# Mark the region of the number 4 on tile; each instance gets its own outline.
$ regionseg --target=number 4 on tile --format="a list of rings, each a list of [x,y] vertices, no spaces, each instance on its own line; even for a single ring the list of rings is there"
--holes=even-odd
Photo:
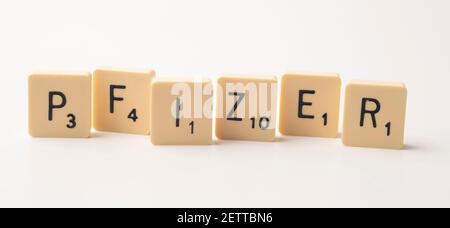
[[[129,120],[130,119],[134,122],[136,122],[138,118],[136,109],[132,109],[128,116]]]

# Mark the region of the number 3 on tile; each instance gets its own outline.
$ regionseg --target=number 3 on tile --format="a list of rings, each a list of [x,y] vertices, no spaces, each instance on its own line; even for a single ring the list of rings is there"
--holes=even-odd
[[[68,127],[66,128],[72,129],[76,127],[76,116],[73,114],[71,113],[66,116],[69,118],[69,122],[66,126]]]

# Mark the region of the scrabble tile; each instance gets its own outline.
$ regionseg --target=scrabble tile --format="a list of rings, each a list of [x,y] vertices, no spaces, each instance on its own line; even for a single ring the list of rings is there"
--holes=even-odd
[[[84,138],[89,137],[91,128],[91,77],[90,73],[68,73],[43,72],[30,75],[28,79],[28,110],[29,134],[34,137],[78,138]]]
[[[157,79],[152,84],[152,129],[151,140],[154,145],[207,145],[212,144],[212,83],[208,80],[203,80],[195,81]]]
[[[233,140],[266,141],[275,141],[277,98],[277,81],[276,77],[234,76],[224,76],[218,79],[216,121],[216,135],[218,139]]]
[[[363,82],[350,82],[346,87],[343,132],[342,142],[347,146],[368,147],[394,149],[400,149],[403,147],[407,90],[404,84],[400,83],[385,83]]]
[[[147,135],[150,134],[151,127],[150,122],[151,117],[150,110],[151,82],[155,74],[153,70],[143,71],[115,69],[96,69],[93,74],[93,101],[94,105],[93,110],[93,125],[96,130],[103,131]]]
[[[328,137],[338,137],[339,114],[340,98],[341,81],[338,74],[319,73],[287,73],[282,78],[281,86],[280,109],[280,122],[279,127],[280,133],[284,135],[297,136]]]

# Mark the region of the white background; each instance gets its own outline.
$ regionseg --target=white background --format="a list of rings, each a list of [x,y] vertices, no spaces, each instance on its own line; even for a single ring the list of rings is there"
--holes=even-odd
[[[113,1],[10,0],[0,2],[0,108],[0,207],[222,207],[450,207],[450,165],[448,89],[450,80],[450,0],[301,0],[245,1],[241,0]],[[293,70],[339,72],[344,83],[354,79],[405,82],[409,91],[405,137],[406,149],[399,151],[344,147],[338,139],[282,137],[276,143],[217,141],[215,145],[199,147],[187,146],[153,146],[148,137],[107,133],[94,133],[91,139],[34,139],[27,135],[27,74],[37,70],[89,71],[102,66],[156,69],[158,77],[173,76],[191,77],[202,76],[214,79],[224,73],[278,75]]]

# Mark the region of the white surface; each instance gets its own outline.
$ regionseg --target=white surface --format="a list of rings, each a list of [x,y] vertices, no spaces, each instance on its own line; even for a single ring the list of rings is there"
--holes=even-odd
[[[450,165],[448,89],[450,81],[450,0],[377,0],[255,1],[230,0],[224,1],[129,1],[16,1],[0,1],[0,77],[1,83],[0,206],[71,207],[99,206],[188,207],[416,207],[450,207]],[[409,90],[406,129],[406,149],[401,151],[344,147],[338,139],[296,138],[283,137],[276,143],[221,141],[212,146],[198,147],[156,147],[144,136],[95,133],[93,138],[76,140],[30,138],[27,133],[27,75],[34,70],[92,70],[100,66],[155,68],[158,76],[204,76],[214,79],[222,73],[281,75],[284,71],[298,70],[340,72],[344,82],[354,79],[405,82]]]

